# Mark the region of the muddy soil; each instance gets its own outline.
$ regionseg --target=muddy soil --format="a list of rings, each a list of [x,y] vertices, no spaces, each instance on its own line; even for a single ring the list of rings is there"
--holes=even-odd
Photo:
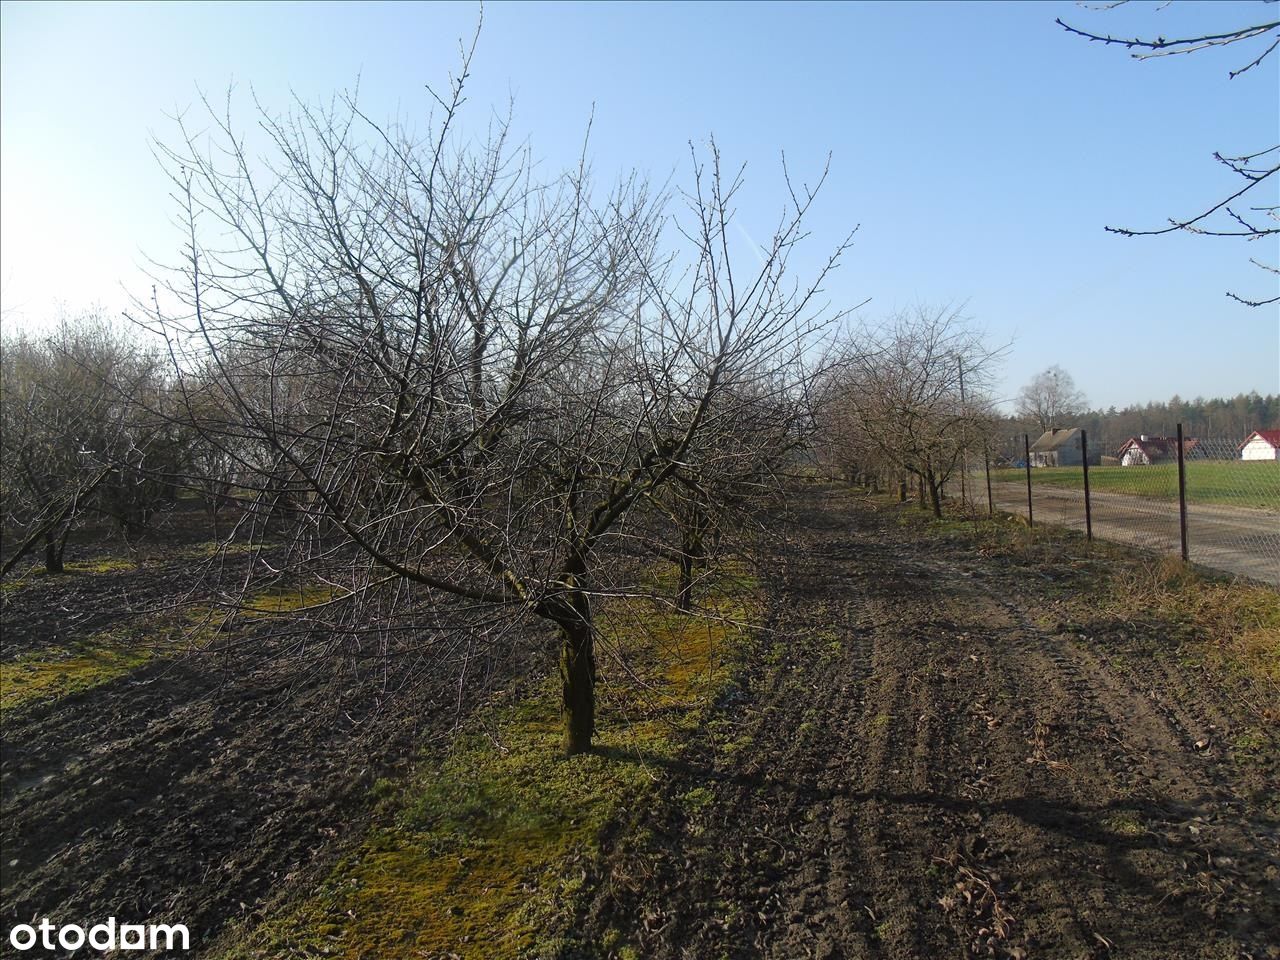
[[[0,599],[0,614],[4,627],[3,642],[0,646],[0,660],[10,660],[35,651],[70,650],[110,630],[113,639],[126,640],[143,632],[166,634],[153,629],[161,616],[175,613],[193,589],[199,589],[204,562],[194,562],[189,558],[179,556],[147,562],[134,569],[126,567],[106,574],[72,569],[60,576],[37,575]]]
[[[87,690],[15,709],[4,716],[0,779],[0,929],[41,917],[88,926],[113,915],[122,922],[185,923],[197,955],[237,920],[254,918],[274,900],[314,882],[345,844],[359,835],[372,804],[370,789],[377,777],[401,774],[423,750],[448,738],[458,721],[491,690],[528,674],[536,652],[529,638],[509,637],[503,646],[442,648],[402,636],[392,656],[356,662],[309,658],[298,635],[277,639],[240,637],[211,649],[161,656],[128,674]],[[55,650],[115,621],[139,622],[190,586],[191,568],[178,559],[142,570],[48,578],[15,591],[5,606],[6,647]],[[0,956],[17,956],[5,937]]]
[[[284,551],[279,547],[261,547],[253,551],[229,550],[209,539],[209,528],[197,503],[187,501],[156,519],[154,527],[131,541],[124,539],[115,526],[102,522],[74,531],[64,558],[68,567],[62,575],[46,576],[42,569],[42,554],[38,550],[23,560],[0,594],[0,622],[3,626],[0,661],[10,660],[34,651],[72,650],[87,642],[99,642],[106,631],[112,640],[146,642],[141,635],[150,633],[152,643],[167,631],[155,629],[161,620],[194,603],[216,601],[220,586],[236,587],[250,569],[265,571],[264,561],[279,564]]]
[[[830,491],[804,495],[760,562],[770,613],[754,663],[643,813],[613,826],[570,935],[580,945],[567,955],[672,958],[770,957],[785,958],[1280,958],[1280,803],[1277,799],[1278,736],[1232,688],[1178,661],[1167,638],[1123,622],[1086,634],[1056,614],[1099,573],[1065,561],[1038,566],[981,557],[968,544],[912,536],[893,517]]]

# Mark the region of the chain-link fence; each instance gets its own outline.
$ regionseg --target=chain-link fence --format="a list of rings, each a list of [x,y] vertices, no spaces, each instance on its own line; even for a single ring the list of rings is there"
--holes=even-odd
[[[1240,438],[1183,437],[1180,465],[1178,436],[1094,437],[1078,429],[1052,431],[1041,437],[1017,436],[992,444],[971,463],[967,491],[972,508],[1025,516],[1032,523],[1063,524],[1095,537],[1182,556],[1205,566],[1280,585],[1280,461],[1267,441],[1247,443]]]

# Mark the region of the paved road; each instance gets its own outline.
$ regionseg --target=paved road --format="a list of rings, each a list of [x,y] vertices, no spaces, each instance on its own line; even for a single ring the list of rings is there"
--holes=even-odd
[[[1188,541],[1191,561],[1208,567],[1280,586],[1280,513],[1239,507],[1188,504]],[[1180,546],[1177,502],[1121,494],[1092,492],[1093,533],[1098,537],[1161,552],[1179,553]],[[1034,519],[1085,530],[1083,490],[1070,488],[1045,486],[1033,490]],[[1026,486],[1013,483],[994,483],[992,490],[997,509],[1026,516]],[[978,487],[985,505],[985,488]]]

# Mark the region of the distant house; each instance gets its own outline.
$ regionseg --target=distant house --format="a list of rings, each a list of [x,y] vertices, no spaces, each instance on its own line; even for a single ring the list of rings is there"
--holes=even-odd
[[[1078,466],[1082,464],[1082,436],[1080,428],[1054,428],[1043,433],[1030,448],[1031,466],[1036,467],[1069,466]],[[1096,454],[1090,453],[1090,463],[1098,463],[1098,458]]]
[[[1177,460],[1177,438],[1142,435],[1128,439],[1116,453],[1121,466],[1147,465],[1157,463]],[[1194,438],[1183,438],[1183,459],[1191,459],[1199,456],[1199,440]]]
[[[1238,449],[1241,460],[1273,460],[1280,459],[1280,430],[1260,430],[1254,432],[1241,443]]]

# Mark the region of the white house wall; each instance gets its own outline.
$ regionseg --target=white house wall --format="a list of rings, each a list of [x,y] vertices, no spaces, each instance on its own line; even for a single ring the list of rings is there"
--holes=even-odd
[[[1280,459],[1280,451],[1262,438],[1254,438],[1244,445],[1241,451],[1241,460],[1273,460]]]

